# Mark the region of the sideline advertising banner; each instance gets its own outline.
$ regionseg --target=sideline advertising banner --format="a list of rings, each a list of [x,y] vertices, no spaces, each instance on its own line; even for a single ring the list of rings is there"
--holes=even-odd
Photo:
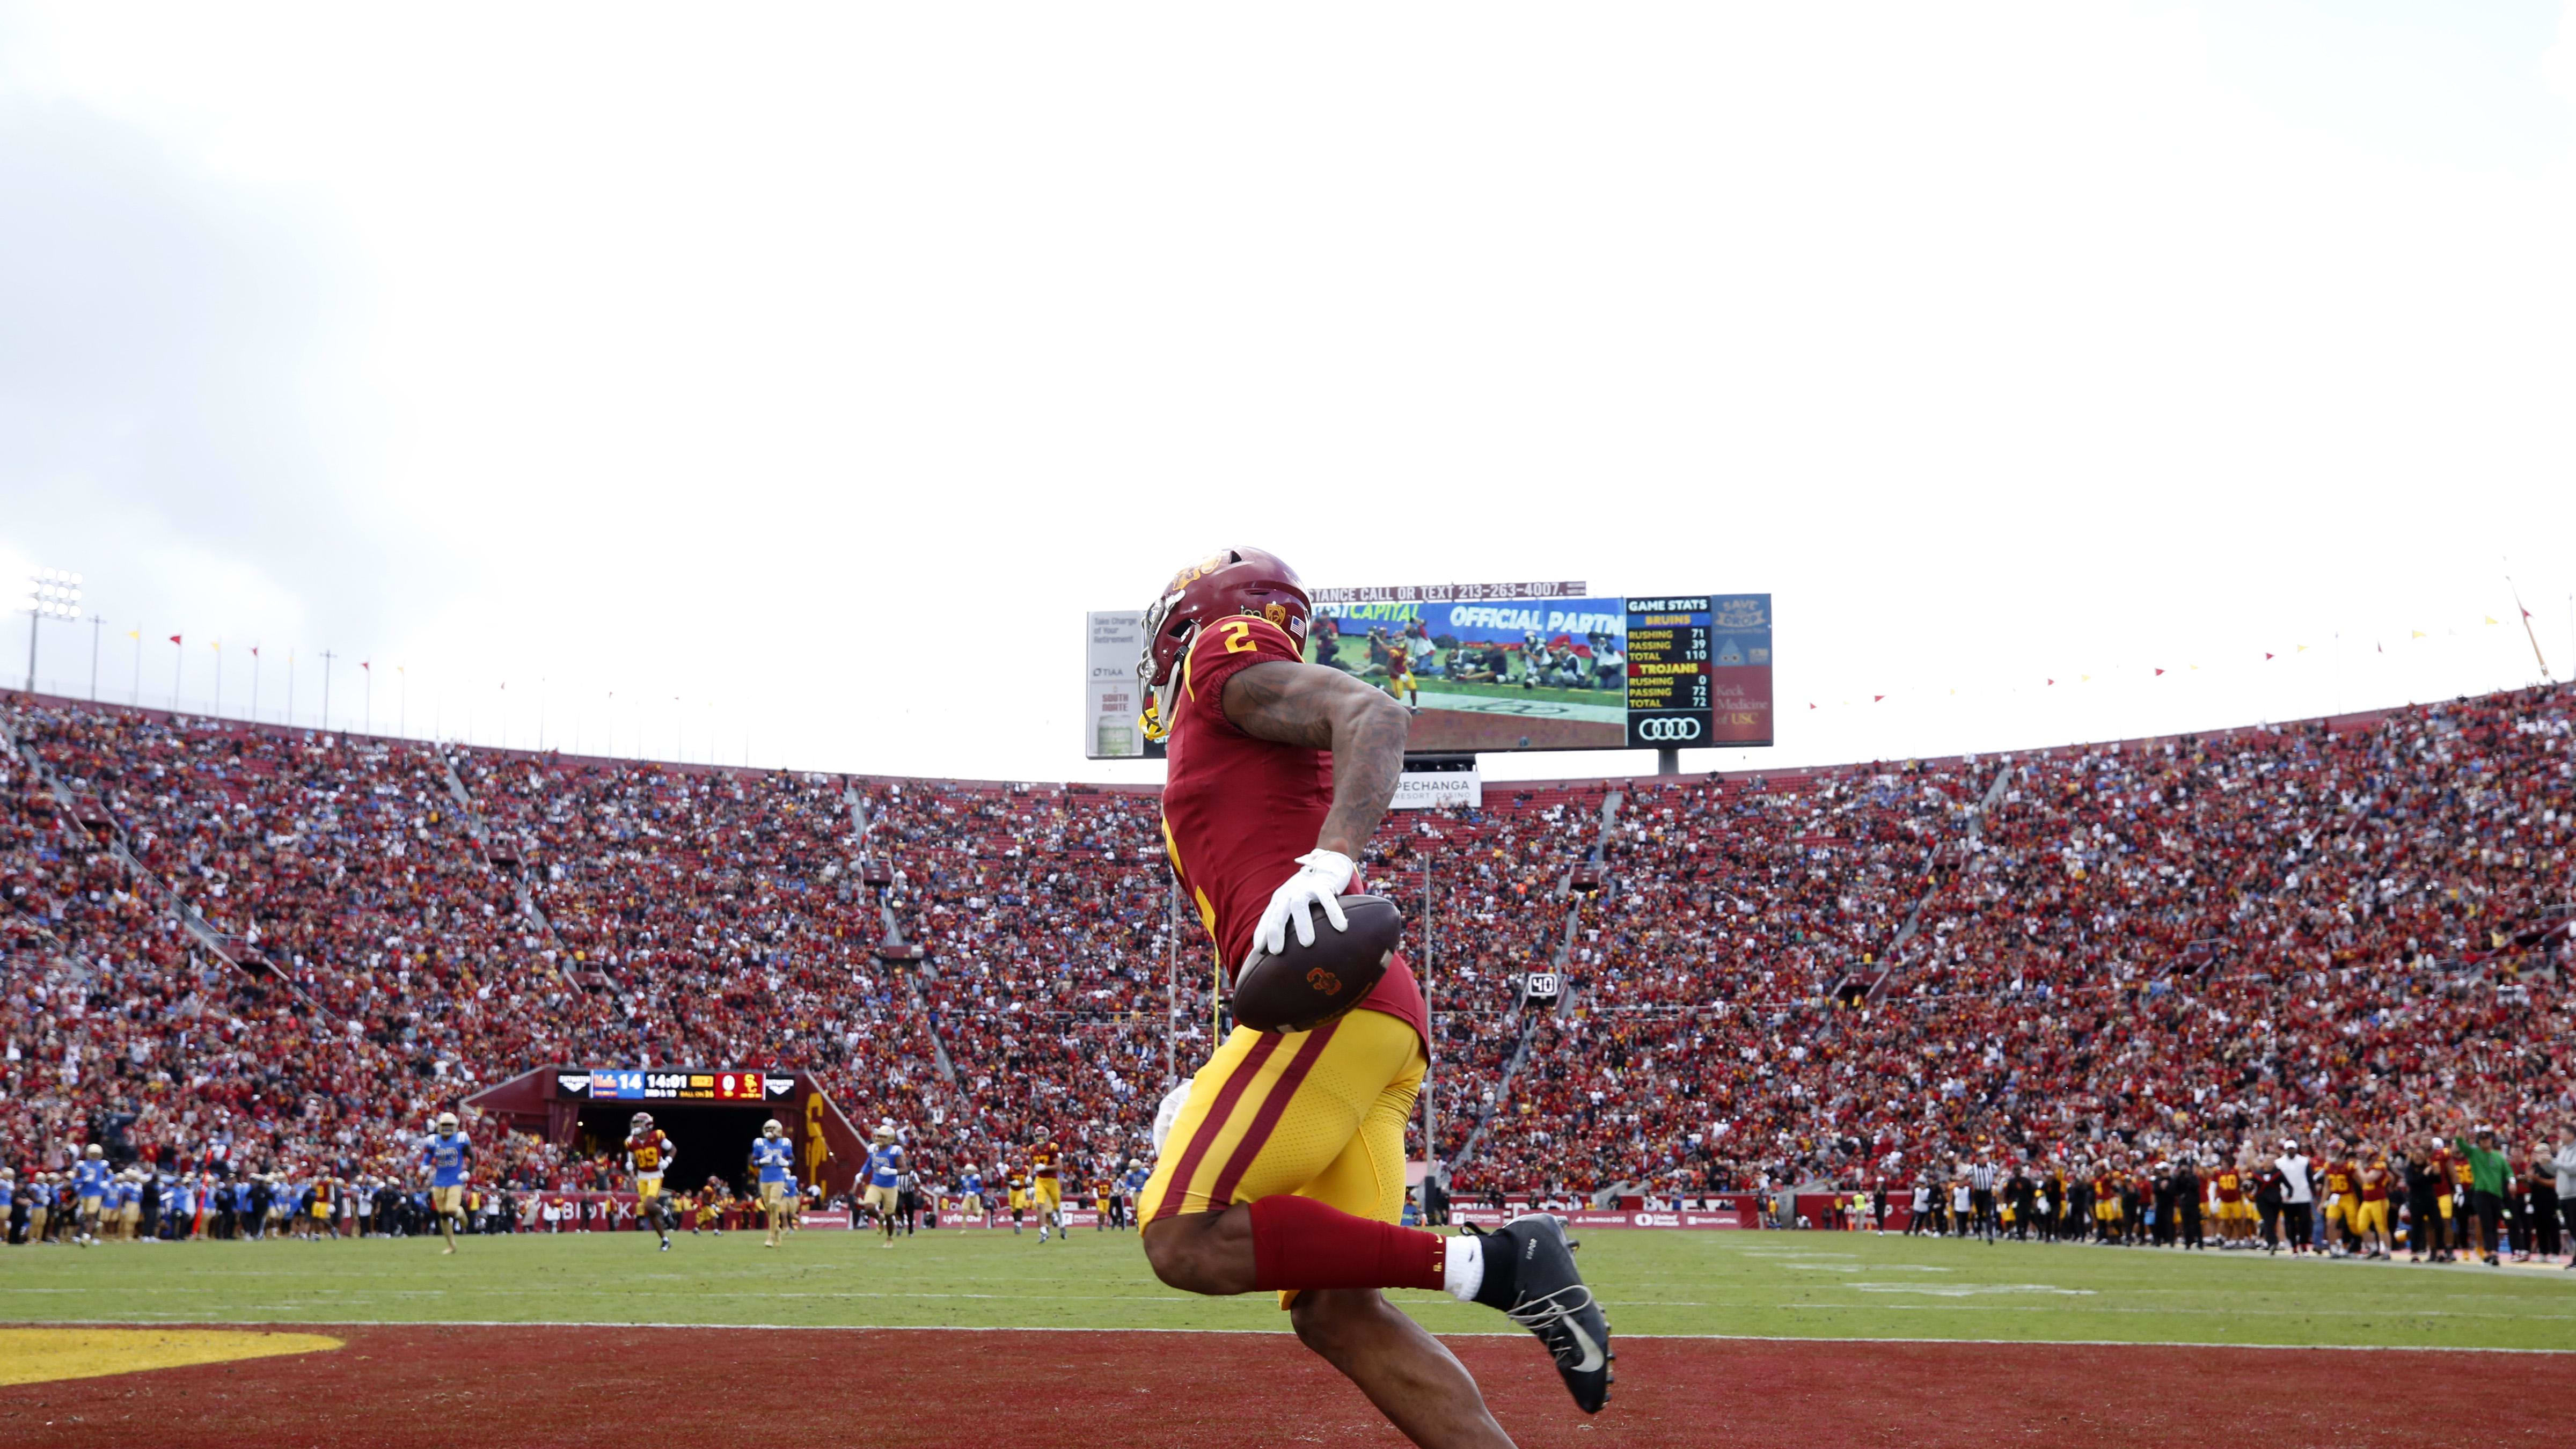
[[[1557,1213],[1573,1228],[1604,1227],[1651,1229],[1752,1230],[1763,1227],[1761,1197],[1749,1193],[1709,1199],[1706,1206],[1681,1210],[1581,1210]],[[1490,1209],[1453,1206],[1450,1216],[1454,1223],[1499,1227],[1517,1213]]]
[[[1397,809],[1482,806],[1481,774],[1472,755],[1449,759],[1408,759],[1390,806]]]

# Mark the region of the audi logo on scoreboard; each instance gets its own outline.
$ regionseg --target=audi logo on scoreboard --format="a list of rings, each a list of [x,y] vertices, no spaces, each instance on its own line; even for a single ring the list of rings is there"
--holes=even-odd
[[[1657,744],[1678,744],[1698,741],[1705,732],[1699,717],[1666,715],[1644,718],[1634,722],[1634,732],[1640,741]]]

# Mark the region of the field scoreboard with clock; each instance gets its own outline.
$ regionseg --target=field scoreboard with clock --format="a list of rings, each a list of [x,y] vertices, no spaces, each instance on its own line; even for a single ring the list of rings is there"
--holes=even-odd
[[[557,1088],[563,1095],[594,1101],[646,1101],[757,1104],[789,1096],[796,1085],[794,1076],[736,1069],[703,1070],[672,1068],[595,1068],[557,1073]]]

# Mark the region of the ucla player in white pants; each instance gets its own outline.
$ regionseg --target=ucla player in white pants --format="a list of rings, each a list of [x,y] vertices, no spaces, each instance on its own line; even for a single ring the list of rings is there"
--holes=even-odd
[[[864,1198],[865,1205],[877,1214],[886,1247],[892,1247],[896,1231],[904,1152],[894,1125],[888,1120],[875,1129],[866,1167]]]
[[[786,1195],[790,1188],[790,1166],[794,1149],[785,1136],[783,1125],[774,1118],[763,1123],[761,1138],[754,1143],[751,1158],[758,1175],[760,1199],[767,1217],[768,1234],[764,1247],[778,1247]]]

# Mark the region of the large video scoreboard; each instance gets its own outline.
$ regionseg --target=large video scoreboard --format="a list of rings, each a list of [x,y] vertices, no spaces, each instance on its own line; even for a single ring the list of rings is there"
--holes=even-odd
[[[795,1077],[783,1074],[773,1075],[758,1070],[594,1067],[581,1071],[562,1071],[557,1074],[557,1090],[563,1095],[594,1101],[647,1101],[755,1104],[787,1096],[794,1091]]]
[[[1700,593],[1604,597],[1579,582],[1318,589],[1306,657],[1388,689],[1415,708],[1407,750],[1418,755],[1582,749],[1745,747],[1773,743],[1771,595]],[[1139,707],[1132,665],[1143,638],[1138,615],[1090,615],[1091,679],[1084,723],[1090,758],[1130,758],[1149,754],[1131,723]]]

